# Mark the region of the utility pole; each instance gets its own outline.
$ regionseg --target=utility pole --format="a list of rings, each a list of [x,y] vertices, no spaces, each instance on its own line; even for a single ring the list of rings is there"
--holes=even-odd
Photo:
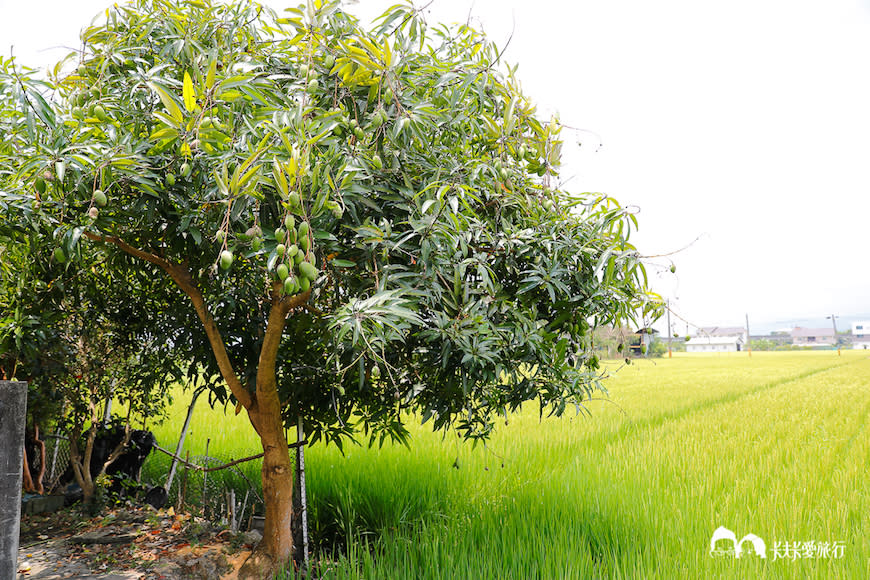
[[[833,314],[825,318],[832,320],[832,323],[835,343],[837,347],[838,356],[841,356],[841,352],[839,340],[837,335],[836,318],[838,317]]]
[[[750,332],[749,323],[748,313],[746,313],[746,328],[747,344],[748,354],[750,358],[752,353],[751,348],[751,336]]]
[[[672,358],[671,342],[672,340],[670,315],[669,298],[667,304],[667,316],[668,338],[668,354],[669,358]]]
[[[18,576],[18,557],[24,449],[24,441],[27,395],[27,383],[2,380],[0,384],[0,440],[2,444],[0,451],[0,580],[12,580]]]

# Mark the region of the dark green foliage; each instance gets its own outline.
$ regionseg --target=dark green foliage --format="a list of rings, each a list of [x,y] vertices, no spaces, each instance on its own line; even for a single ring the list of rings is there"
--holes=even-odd
[[[361,429],[374,441],[405,437],[404,412],[417,411],[437,428],[454,427],[468,438],[486,437],[497,415],[537,398],[556,414],[583,401],[598,384],[599,373],[591,342],[591,327],[656,316],[661,304],[647,291],[644,267],[628,238],[636,217],[602,194],[569,195],[556,187],[561,144],[558,121],[541,122],[494,46],[472,28],[427,28],[419,13],[402,4],[391,9],[370,33],[331,2],[281,17],[248,1],[228,5],[140,0],[111,9],[106,24],[84,30],[85,53],[76,71],[53,82],[35,82],[2,61],[0,125],[9,136],[0,147],[0,210],[23,229],[51,227],[66,254],[74,258],[85,238],[104,243],[107,269],[148,255],[185,268],[216,321],[236,374],[253,392],[269,312],[281,297],[271,292],[279,262],[291,271],[305,258],[319,269],[307,307],[291,312],[278,355],[277,380],[288,423],[303,415],[312,437],[337,442]],[[174,348],[213,378],[219,374],[211,348],[176,285],[150,262],[138,260],[140,272],[163,302],[153,313]],[[108,201],[95,220],[87,216],[98,187]],[[231,268],[217,268],[222,251],[234,252]],[[295,257],[275,252],[278,243],[300,248]],[[221,402],[231,397],[217,382],[212,393]],[[297,227],[274,233],[292,217]],[[48,183],[44,194],[34,186],[37,177]]]

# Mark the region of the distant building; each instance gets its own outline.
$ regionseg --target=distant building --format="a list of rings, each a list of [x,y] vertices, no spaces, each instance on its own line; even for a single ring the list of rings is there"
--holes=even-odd
[[[751,341],[767,341],[767,342],[777,346],[786,345],[791,345],[793,341],[790,332],[777,332],[765,335],[751,335]]]
[[[595,330],[595,339],[598,346],[609,343],[612,348],[608,348],[607,356],[623,356],[627,355],[636,356],[642,356],[646,354],[654,338],[658,331],[652,328],[642,328],[636,331],[633,330],[628,327],[623,326],[618,328],[608,327],[600,327]],[[622,344],[622,350],[618,351],[614,350],[618,344]]]
[[[832,328],[807,328],[797,327],[792,330],[792,344],[796,346],[823,347],[829,347],[836,345],[836,338]]]
[[[726,327],[712,326],[710,327],[700,327],[697,332],[697,336],[720,337],[740,337],[745,345],[747,338],[746,328],[741,327]]]
[[[635,332],[631,341],[630,348],[631,353],[636,356],[640,356],[646,354],[651,344],[655,337],[659,332],[651,327],[642,328]]]
[[[741,336],[695,336],[686,342],[686,352],[737,352],[743,350],[745,342]]]
[[[870,350],[870,321],[859,321],[857,322],[853,322],[852,327],[852,348],[857,349]]]

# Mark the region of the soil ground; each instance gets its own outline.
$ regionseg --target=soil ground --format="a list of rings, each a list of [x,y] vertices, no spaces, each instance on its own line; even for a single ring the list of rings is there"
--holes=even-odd
[[[232,578],[259,539],[257,531],[234,535],[201,519],[185,514],[176,514],[171,510],[154,510],[150,508],[126,508],[107,511],[97,516],[91,516],[75,506],[52,514],[23,516],[19,543],[18,580],[81,578],[128,580],[140,579],[155,580]]]

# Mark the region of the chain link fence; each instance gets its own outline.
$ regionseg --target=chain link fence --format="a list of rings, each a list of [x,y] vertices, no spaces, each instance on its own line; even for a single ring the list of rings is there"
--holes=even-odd
[[[70,446],[68,438],[59,434],[48,435],[45,439],[46,453],[45,452],[46,464],[46,468],[43,477],[43,485],[47,493],[56,492],[63,482],[63,477],[70,465]],[[40,466],[37,463],[34,467],[38,470]]]
[[[214,457],[204,456],[193,456],[179,462],[178,470],[169,487],[167,497],[167,506],[173,506],[175,510],[196,513],[207,519],[227,526],[233,531],[251,528],[256,513],[262,513],[263,500],[258,484],[249,478],[241,467],[244,463],[231,464]],[[156,452],[164,451],[158,448]]]
[[[244,466],[248,461],[257,460],[260,456],[227,462],[211,456],[193,456],[177,460],[177,470],[166,493],[165,507],[172,507],[178,512],[196,513],[209,520],[227,526],[234,532],[256,526],[257,514],[262,513],[263,500],[258,481],[245,474]],[[58,433],[45,436],[45,470],[42,481],[46,493],[63,493],[63,488],[74,482],[70,470],[70,443],[67,436]],[[173,454],[159,447],[155,447],[150,454],[162,457],[143,479],[143,483],[146,488],[166,486]],[[41,458],[37,456],[30,468],[34,471],[39,471]]]

